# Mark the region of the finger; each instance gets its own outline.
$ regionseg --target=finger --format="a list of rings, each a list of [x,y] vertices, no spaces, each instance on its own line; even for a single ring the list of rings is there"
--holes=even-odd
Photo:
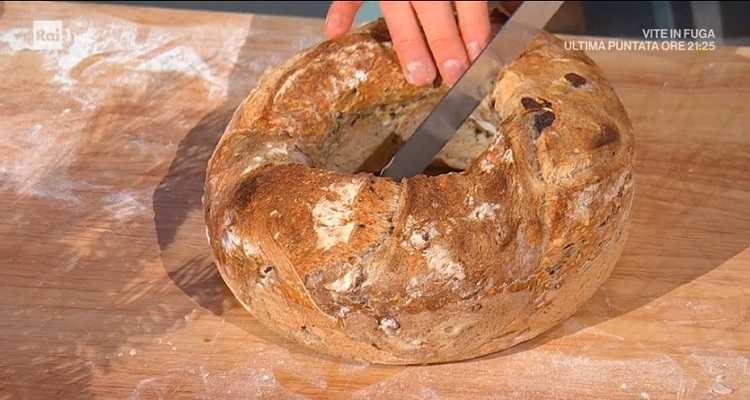
[[[465,48],[459,32],[450,2],[445,1],[437,2],[422,2],[414,1],[412,5],[421,23],[431,52],[444,81],[450,85],[458,79],[468,66],[468,60]]]
[[[349,31],[351,27],[357,12],[363,3],[362,1],[334,1],[328,11],[325,23],[325,33],[330,38],[335,38],[344,35]]]
[[[406,78],[408,82],[414,85],[424,85],[432,83],[436,77],[437,72],[414,11],[408,1],[382,1],[379,6],[386,22],[393,44]]]
[[[459,27],[462,38],[469,57],[471,61],[475,60],[489,41],[491,29],[488,9],[486,1],[456,1],[455,5],[458,16]]]

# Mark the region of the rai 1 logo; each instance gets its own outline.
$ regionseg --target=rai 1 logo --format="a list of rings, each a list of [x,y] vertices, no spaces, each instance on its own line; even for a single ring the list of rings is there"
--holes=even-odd
[[[33,48],[37,50],[62,50],[63,46],[63,25],[61,20],[35,20],[33,23]]]

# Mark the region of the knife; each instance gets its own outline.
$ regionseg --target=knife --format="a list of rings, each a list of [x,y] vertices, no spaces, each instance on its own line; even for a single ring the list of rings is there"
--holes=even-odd
[[[552,18],[564,1],[526,1],[517,10],[490,42],[475,61],[449,90],[427,117],[383,169],[380,174],[398,180],[421,173],[454,135],[458,129],[476,108],[491,89],[488,83],[496,78],[498,71],[515,60],[525,49],[533,37]]]

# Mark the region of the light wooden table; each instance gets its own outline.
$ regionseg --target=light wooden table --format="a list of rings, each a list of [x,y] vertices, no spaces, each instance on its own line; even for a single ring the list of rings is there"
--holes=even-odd
[[[284,18],[69,4],[0,4],[0,399],[155,398],[616,399],[750,399],[750,97],[750,49],[727,48],[711,53],[602,52],[591,54],[615,84],[635,125],[638,140],[637,189],[630,242],[612,277],[576,316],[537,339],[504,352],[468,362],[420,367],[390,367],[351,363],[315,354],[277,337],[254,321],[232,298],[215,272],[204,237],[200,204],[204,165],[231,113],[265,68],[320,40],[319,21]],[[67,31],[64,51],[32,50],[32,20],[61,20]]]

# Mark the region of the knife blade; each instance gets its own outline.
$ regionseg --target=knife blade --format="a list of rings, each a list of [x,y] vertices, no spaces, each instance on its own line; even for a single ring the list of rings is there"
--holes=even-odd
[[[515,60],[526,48],[532,38],[552,18],[564,1],[528,1],[523,3],[490,42],[475,61],[449,90],[420,125],[383,169],[380,174],[398,180],[418,174],[424,170],[481,102],[490,90],[489,82],[496,78],[498,71]]]

